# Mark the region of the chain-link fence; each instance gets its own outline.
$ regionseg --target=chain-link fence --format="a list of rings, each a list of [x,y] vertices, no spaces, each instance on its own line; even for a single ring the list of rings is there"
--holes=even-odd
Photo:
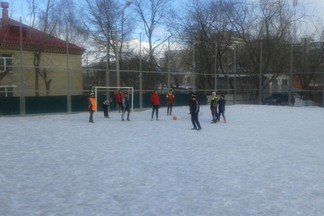
[[[259,41],[251,45],[231,43],[227,46],[221,46],[215,43],[204,43],[178,46],[179,41],[173,40],[165,42],[155,60],[154,71],[147,56],[122,53],[119,63],[120,67],[116,67],[116,63],[113,58],[108,64],[104,57],[92,62],[86,61],[81,67],[81,56],[64,54],[58,54],[53,58],[49,55],[44,57],[47,63],[38,67],[31,66],[33,61],[32,56],[20,59],[21,52],[16,51],[8,55],[1,55],[0,68],[0,115],[64,112],[70,113],[87,110],[87,99],[94,86],[127,87],[135,87],[134,108],[145,108],[150,106],[150,96],[153,90],[158,90],[162,99],[162,107],[166,104],[165,95],[170,88],[174,91],[176,98],[176,105],[183,106],[188,105],[189,92],[194,91],[202,104],[207,104],[212,91],[216,91],[225,95],[228,104],[261,104],[307,106],[324,106],[324,55],[323,43],[307,43],[292,45],[277,45],[276,49]],[[108,97],[113,99],[119,88],[101,94],[98,103]],[[253,45],[254,56],[249,56],[251,47]],[[110,109],[115,109],[114,102]]]
[[[282,105],[309,106],[323,106],[323,82],[316,83],[312,83],[308,89],[294,88],[290,87],[289,82],[290,74],[282,74],[275,79],[270,81],[272,74],[267,75],[263,75],[263,79],[269,82],[266,88],[261,89],[253,88],[253,83],[259,82],[260,77],[249,74],[203,74],[188,72],[163,72],[133,71],[120,70],[121,86],[127,86],[134,87],[134,108],[145,108],[150,106],[150,96],[153,90],[157,89],[162,99],[162,106],[166,105],[165,95],[170,88],[172,88],[176,97],[176,105],[183,106],[188,104],[189,96],[189,92],[194,91],[202,104],[207,104],[209,95],[214,91],[225,94],[226,98],[228,104],[261,104]],[[11,81],[11,85],[0,85],[0,112],[2,115],[11,114],[24,114],[87,111],[87,98],[93,86],[106,86],[106,75],[109,74],[111,83],[110,86],[116,86],[116,71],[112,70],[107,73],[104,69],[85,68],[82,70],[68,70],[59,72],[52,69],[53,72],[48,72],[46,81],[45,76],[39,76],[39,87],[37,91],[35,89],[35,80],[28,77],[35,77],[34,70],[30,68],[23,68],[24,78],[23,82],[19,81],[19,72],[11,71],[7,78]],[[206,79],[211,81],[215,88],[193,88],[193,81],[195,76],[196,82],[200,79]],[[316,74],[292,74],[292,79],[296,84],[300,83],[302,79],[310,79],[311,76],[319,76],[323,80],[322,73]],[[118,88],[107,93],[101,93],[98,103],[108,97],[113,99],[118,89]],[[174,84],[173,79],[177,79],[179,84]],[[111,109],[116,109],[113,102]],[[70,75],[70,82],[66,80]],[[289,100],[289,93],[293,99]],[[171,84],[167,85],[169,78]],[[149,84],[147,80],[151,80]]]

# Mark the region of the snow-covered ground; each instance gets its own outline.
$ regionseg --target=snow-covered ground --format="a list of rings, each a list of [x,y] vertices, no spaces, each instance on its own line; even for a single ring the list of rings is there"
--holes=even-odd
[[[104,119],[102,113],[97,113],[94,118],[95,124],[88,123],[88,113],[32,116],[24,117],[0,117],[0,214],[5,216],[66,215],[84,216],[95,215],[136,215],[140,216],[169,215],[304,215],[324,215],[324,109],[312,107],[260,106],[255,105],[234,105],[226,107],[227,123],[210,124],[211,115],[208,106],[202,106],[200,118],[202,131],[192,131],[187,107],[176,107],[173,112],[178,118],[177,121],[166,115],[166,108],[160,108],[160,121],[150,121],[151,110],[132,113],[130,122],[121,122],[119,113],[112,111],[110,119]]]

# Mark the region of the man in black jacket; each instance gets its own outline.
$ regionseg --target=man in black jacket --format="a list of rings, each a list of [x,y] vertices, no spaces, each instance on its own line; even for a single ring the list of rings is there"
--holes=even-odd
[[[226,105],[225,95],[223,94],[221,94],[220,100],[217,102],[218,104],[219,109],[218,116],[217,120],[219,121],[220,119],[220,115],[222,115],[224,122],[225,123],[226,123],[225,112],[225,103]]]
[[[110,106],[111,100],[110,99],[106,99],[106,100],[102,102],[102,106],[104,114],[105,119],[106,118],[109,118],[109,114],[108,111]]]
[[[199,110],[200,108],[199,103],[197,99],[195,94],[192,94],[192,101],[190,105],[191,123],[192,121],[193,126],[192,130],[201,130],[201,128],[198,118]]]

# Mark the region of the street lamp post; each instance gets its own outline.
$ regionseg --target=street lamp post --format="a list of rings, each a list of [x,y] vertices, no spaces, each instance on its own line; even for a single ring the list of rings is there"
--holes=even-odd
[[[117,34],[116,49],[116,81],[117,87],[120,87],[120,73],[119,56],[119,45],[118,32],[117,30]],[[122,9],[121,14],[122,12],[122,19],[124,19],[124,15],[125,9],[131,5],[132,1],[133,0],[127,0],[123,8]],[[123,20],[122,23],[122,32],[121,32],[123,35]]]

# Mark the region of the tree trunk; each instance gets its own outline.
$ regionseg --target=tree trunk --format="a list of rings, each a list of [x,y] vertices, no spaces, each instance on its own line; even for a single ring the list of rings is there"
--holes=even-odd
[[[38,96],[39,96],[39,81],[40,69],[41,53],[40,51],[35,51],[34,54],[34,59],[35,75],[35,95]]]

